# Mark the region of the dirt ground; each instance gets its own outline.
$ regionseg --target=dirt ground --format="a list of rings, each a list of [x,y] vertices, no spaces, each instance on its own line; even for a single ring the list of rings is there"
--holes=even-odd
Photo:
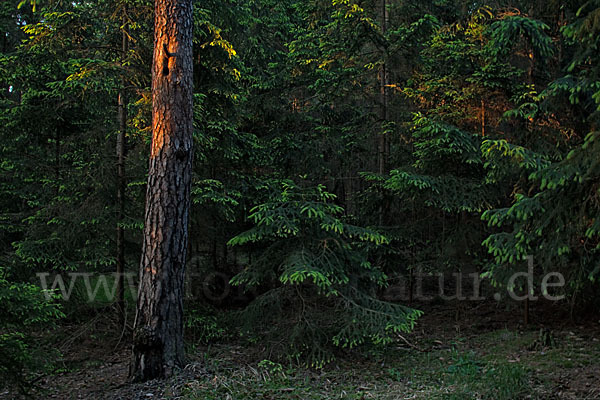
[[[58,347],[63,355],[62,368],[51,375],[42,377],[37,382],[38,387],[31,397],[42,399],[186,399],[286,398],[305,399],[333,398],[380,399],[478,398],[497,397],[486,390],[485,385],[506,385],[510,391],[511,381],[484,380],[499,366],[520,366],[515,371],[525,371],[526,387],[516,398],[563,399],[600,399],[600,317],[596,315],[571,322],[564,310],[548,304],[533,304],[530,311],[531,323],[523,327],[520,306],[514,305],[507,307],[494,302],[475,304],[434,303],[412,304],[425,312],[412,333],[398,337],[397,344],[379,353],[366,352],[340,357],[320,371],[271,363],[265,366],[259,351],[233,343],[222,343],[190,349],[188,355],[190,364],[171,379],[135,384],[127,383],[130,353],[129,345],[109,313],[101,313],[85,324],[61,327],[62,337]],[[543,343],[540,330],[550,333],[552,343]],[[17,398],[13,393],[0,393],[0,400]],[[466,378],[458,376],[455,371],[466,371]]]

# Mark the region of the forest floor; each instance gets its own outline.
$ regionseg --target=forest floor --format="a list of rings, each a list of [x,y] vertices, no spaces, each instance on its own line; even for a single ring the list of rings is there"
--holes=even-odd
[[[190,364],[170,380],[133,384],[127,384],[129,350],[107,312],[100,312],[86,323],[65,327],[59,348],[64,355],[61,370],[38,381],[39,388],[32,398],[49,399],[249,399],[463,399],[600,399],[600,323],[598,315],[579,324],[568,323],[558,310],[532,307],[533,324],[525,328],[519,324],[520,310],[508,310],[491,303],[483,303],[474,308],[460,310],[453,304],[421,304],[416,307],[425,311],[414,332],[398,338],[397,343],[384,349],[374,348],[339,357],[320,370],[284,365],[269,361],[261,350],[232,343],[224,343],[188,349]],[[551,332],[552,344],[543,343],[549,336],[539,337],[542,326]],[[15,398],[10,393],[0,393],[0,399]]]

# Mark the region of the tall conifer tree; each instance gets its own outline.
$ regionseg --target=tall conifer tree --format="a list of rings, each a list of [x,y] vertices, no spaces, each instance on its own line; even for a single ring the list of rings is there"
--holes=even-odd
[[[143,251],[140,268],[140,282],[136,317],[134,329],[133,359],[130,374],[133,380],[142,381],[171,375],[174,368],[184,363],[183,323],[183,289],[188,237],[188,230],[192,165],[193,117],[192,0],[155,0],[154,51],[152,74],[153,120],[153,135],[147,189]]]

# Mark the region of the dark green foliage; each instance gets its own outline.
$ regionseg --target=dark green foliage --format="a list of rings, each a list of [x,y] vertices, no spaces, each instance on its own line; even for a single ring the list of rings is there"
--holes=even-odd
[[[587,39],[583,40],[586,31],[595,29],[588,19],[598,10],[589,3],[578,11],[579,18],[562,30],[568,38],[579,43],[574,58],[568,69],[569,74],[551,83],[546,91],[531,104],[532,109],[540,111],[534,113],[510,112],[509,117],[524,117],[534,121],[552,121],[548,117],[551,112],[563,120],[568,116],[555,109],[562,95],[568,94],[570,110],[585,118],[582,122],[572,124],[568,121],[564,122],[565,127],[570,128],[574,134],[567,146],[556,146],[552,154],[544,151],[551,146],[534,148],[517,146],[500,141],[487,141],[482,148],[492,173],[511,167],[522,179],[512,205],[484,213],[482,217],[491,226],[501,227],[503,231],[490,236],[484,242],[496,262],[490,266],[489,275],[503,283],[512,271],[526,269],[525,256],[533,255],[538,277],[543,273],[558,271],[566,277],[567,285],[563,292],[568,295],[574,305],[575,300],[595,301],[590,284],[596,281],[600,270],[598,266],[598,227],[596,221],[599,210],[597,199],[598,155],[597,140],[597,102],[594,96],[598,89],[594,69],[578,68],[582,55],[590,62],[589,46],[595,47],[595,43]]]
[[[10,185],[2,189],[3,196],[10,208],[2,210],[2,219],[11,230],[6,242],[14,252],[9,264],[17,263],[23,268],[69,270],[110,271],[115,262],[112,245],[116,214],[112,206],[116,181],[113,172],[114,136],[117,130],[115,106],[120,74],[129,73],[131,81],[136,81],[136,70],[144,61],[133,51],[126,71],[114,61],[120,57],[115,54],[113,31],[118,33],[118,22],[113,18],[103,19],[112,3],[104,2],[95,5],[71,3],[62,8],[38,6],[38,11],[23,29],[27,39],[19,46],[4,54],[0,60],[7,73],[0,77],[2,85],[11,86],[15,96],[8,96],[0,118],[5,141],[0,150],[3,155],[2,171]],[[139,213],[131,212],[129,220],[132,233],[137,234],[135,223]],[[137,39],[146,34],[140,29],[131,28],[131,35]],[[140,193],[133,186],[131,196]]]
[[[554,51],[554,47],[552,44],[552,39],[545,33],[550,27],[544,23],[530,18],[520,16],[509,16],[491,25],[491,47],[495,50],[494,55],[507,57],[510,53],[511,49],[523,39],[527,41],[527,43],[533,51],[536,56],[546,59],[552,55]]]
[[[486,199],[486,188],[480,183],[483,173],[481,156],[479,150],[479,138],[475,135],[464,132],[453,126],[429,119],[419,114],[415,114],[413,122],[413,153],[414,161],[410,169],[402,170],[392,170],[389,177],[383,184],[383,188],[390,191],[399,197],[441,210],[452,213],[464,211],[471,212],[478,212],[486,208],[489,203]]]
[[[254,208],[249,218],[255,223],[253,228],[231,239],[230,245],[262,244],[263,249],[259,258],[232,279],[233,284],[251,286],[262,285],[270,288],[253,302],[244,313],[246,329],[281,338],[281,334],[290,336],[287,345],[295,358],[304,360],[317,367],[332,359],[328,347],[332,345],[351,348],[368,340],[376,344],[388,343],[396,332],[405,332],[411,330],[420,312],[403,306],[378,300],[375,295],[378,288],[385,285],[385,274],[367,260],[369,249],[387,243],[387,239],[375,231],[345,223],[341,217],[343,209],[332,203],[335,197],[321,186],[314,188],[301,188],[289,180],[273,184],[269,201]],[[270,320],[267,325],[259,320]]]
[[[185,311],[185,321],[184,323],[186,338],[190,343],[194,343],[206,344],[225,339],[228,334],[223,326],[222,318],[217,315],[215,315],[217,311],[206,308],[195,308],[190,305]]]
[[[39,336],[41,332],[51,329],[57,320],[63,316],[54,296],[50,293],[44,292],[37,286],[32,284],[12,281],[4,268],[0,268],[0,356],[2,360],[0,367],[0,388],[15,387],[22,391],[29,389],[31,384],[31,378],[36,374],[42,371],[47,371],[51,366],[53,361],[50,346],[45,346]]]

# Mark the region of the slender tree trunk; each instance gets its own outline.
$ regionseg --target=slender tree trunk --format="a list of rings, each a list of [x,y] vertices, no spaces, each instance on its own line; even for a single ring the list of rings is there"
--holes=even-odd
[[[55,186],[56,196],[58,196],[60,192],[60,171],[61,167],[60,163],[61,153],[61,133],[60,131],[61,127],[57,127],[55,133],[55,171]]]
[[[563,45],[563,40],[559,40],[558,43],[558,51],[557,70],[557,74],[562,68],[564,52]],[[561,9],[558,21],[558,27],[557,31],[560,32],[560,31],[565,24],[565,13],[564,8],[561,8]]]
[[[122,87],[118,97],[118,108],[119,130],[116,149],[117,157],[117,255],[116,259],[117,263],[116,269],[117,277],[117,306],[121,325],[125,324],[124,276],[125,268],[125,254],[124,229],[122,225],[125,217],[125,192],[127,183],[125,169],[126,146],[127,110],[128,102],[126,90],[126,81],[124,71],[121,86]],[[129,46],[128,37],[126,30],[126,17],[124,14],[123,19],[122,46],[123,61],[126,59]]]
[[[184,280],[187,248],[192,164],[193,116],[192,0],[155,0],[154,56],[152,74],[153,102],[153,136],[147,190],[143,251],[140,269],[140,280],[136,318],[134,324],[133,357],[130,375],[133,380],[138,381],[171,376],[175,368],[184,364],[183,317]]]
[[[485,133],[486,121],[486,109],[485,100],[483,99],[481,99],[481,131],[482,137],[485,137],[486,131]]]
[[[380,69],[380,86],[381,118],[383,131],[380,134],[378,146],[378,173],[382,175],[387,173],[387,161],[389,157],[389,139],[386,132],[389,119],[388,98],[389,76],[387,61],[387,49],[384,48],[382,54],[383,62]],[[389,14],[387,6],[387,0],[382,0],[382,33],[385,37],[389,20]],[[379,225],[383,225],[385,217],[385,213],[383,199],[382,199],[379,211]]]
[[[534,74],[535,70],[535,59],[534,55],[533,48],[529,48],[528,57],[529,55],[529,65],[527,73],[527,78],[528,84],[535,88]],[[527,296],[523,304],[523,321],[524,325],[528,325],[530,320],[530,314],[529,289],[528,287],[526,292]],[[529,14],[533,16],[533,4]]]
[[[383,48],[382,58],[384,59],[380,69],[380,90],[381,116],[382,124],[384,129],[379,139],[378,154],[378,172],[382,174],[386,173],[388,151],[387,136],[385,133],[386,125],[389,119],[388,106],[388,97],[389,75],[387,60],[387,50]],[[382,34],[385,35],[387,31],[387,27],[389,19],[389,15],[387,7],[387,0],[382,0]]]

